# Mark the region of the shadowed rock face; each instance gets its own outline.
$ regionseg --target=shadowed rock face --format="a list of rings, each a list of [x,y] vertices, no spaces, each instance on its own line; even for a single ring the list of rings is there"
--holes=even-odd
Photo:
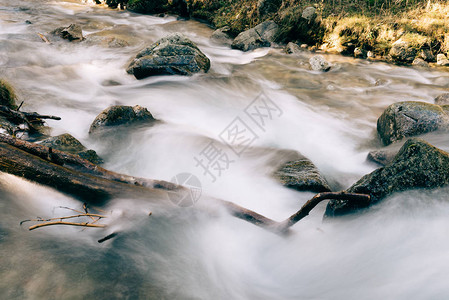
[[[347,192],[369,194],[371,197],[370,205],[375,204],[394,193],[412,189],[423,188],[436,188],[449,184],[449,154],[435,147],[420,139],[412,138],[407,141],[396,156],[391,164],[378,169],[363,177],[346,191]],[[356,203],[343,200],[331,200],[326,208],[325,217],[330,217],[339,216],[355,212],[363,207]]]
[[[270,47],[273,42],[274,42],[274,38],[278,30],[278,25],[273,21],[265,21],[255,27],[240,33],[234,40],[232,44],[232,48],[237,49],[244,51],[249,51],[257,48],[266,47]]]
[[[389,144],[407,137],[414,136],[438,130],[445,130],[449,128],[449,116],[446,111],[446,107],[422,102],[408,101],[391,104],[387,109],[386,109],[377,121],[377,130],[381,139],[385,145]]]
[[[194,43],[184,36],[180,34],[173,34],[157,41],[145,49],[138,53],[136,57],[127,68],[127,72],[134,75],[138,79],[142,79],[150,76],[159,75],[190,75],[202,71],[207,72],[210,67],[210,61],[198,48]]]

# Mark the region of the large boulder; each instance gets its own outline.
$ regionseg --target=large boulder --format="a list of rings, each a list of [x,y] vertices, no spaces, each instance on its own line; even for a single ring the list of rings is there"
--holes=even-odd
[[[89,150],[70,134],[62,134],[62,135],[51,137],[42,141],[41,144],[48,147],[73,154],[77,155],[95,164],[99,164],[103,162],[103,161],[97,154],[94,150]]]
[[[11,85],[6,81],[2,79],[0,79],[0,105],[7,106],[8,108],[15,109],[17,108],[16,103],[16,96],[14,91]]]
[[[147,109],[137,105],[133,107],[129,106],[112,106],[104,110],[97,116],[93,122],[90,127],[89,133],[94,132],[101,128],[109,127],[114,126],[125,124],[137,123],[144,122],[154,122],[155,120],[152,115]]]
[[[82,33],[82,28],[77,24],[72,24],[66,27],[60,27],[51,32],[52,34],[60,37],[61,38],[66,39],[70,41],[80,41],[84,40],[84,37]]]
[[[428,189],[440,187],[449,184],[449,154],[433,146],[422,140],[413,137],[406,142],[395,157],[392,163],[384,167],[377,169],[371,173],[363,177],[347,190],[347,192],[356,193],[369,194],[371,198],[369,205],[375,204],[394,193],[412,189],[424,188]],[[358,204],[353,201],[341,200],[331,200],[326,208],[325,217],[331,217],[344,215],[349,213],[353,213],[367,206]]]
[[[134,75],[137,79],[141,79],[147,77],[155,75],[190,75],[202,71],[207,72],[210,67],[210,61],[199,49],[193,42],[183,35],[177,33],[166,37],[162,38],[143,50],[139,52],[135,58],[127,68],[127,72]]]
[[[303,156],[298,154],[298,156],[295,160],[289,161],[281,165],[281,166],[274,174],[275,178],[285,186],[299,191],[323,192],[330,191],[328,183],[320,173],[317,168],[310,160]]]
[[[438,130],[444,130],[449,128],[449,115],[442,106],[423,102],[409,101],[405,102],[400,102],[390,105],[379,118],[377,122],[377,130],[380,137],[384,144],[387,145],[393,142],[400,140],[405,137],[414,136]]]
[[[231,29],[229,26],[225,26],[215,30],[211,35],[211,40],[217,43],[218,43],[230,46],[232,43],[232,39],[230,35],[231,31]]]
[[[241,33],[234,39],[232,44],[232,48],[237,49],[244,51],[249,51],[257,48],[264,47],[270,47],[274,41],[274,38],[278,30],[278,25],[273,21],[266,21],[254,27]]]
[[[404,40],[400,39],[393,43],[392,48],[391,48],[389,53],[392,58],[393,59],[398,62],[405,63],[412,63],[415,58],[417,54],[417,49],[414,47],[408,42]]]

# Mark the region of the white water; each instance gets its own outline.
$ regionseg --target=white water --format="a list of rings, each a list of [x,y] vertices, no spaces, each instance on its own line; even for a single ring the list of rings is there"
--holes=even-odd
[[[287,238],[279,237],[228,215],[209,215],[196,208],[210,196],[232,201],[277,220],[284,220],[314,194],[285,189],[270,176],[274,149],[292,149],[301,152],[315,163],[335,189],[347,187],[376,166],[365,162],[367,152],[380,146],[375,134],[376,120],[386,106],[401,99],[429,101],[449,88],[449,73],[438,70],[418,70],[336,56],[326,56],[337,65],[330,73],[321,74],[307,70],[305,64],[310,54],[300,57],[288,56],[275,49],[262,49],[245,53],[214,44],[208,38],[212,30],[203,24],[192,21],[178,21],[173,17],[160,18],[104,9],[76,1],[2,0],[0,4],[0,75],[14,84],[26,110],[61,116],[62,121],[48,121],[54,135],[69,132],[105,159],[105,168],[142,177],[169,180],[178,173],[189,172],[200,178],[204,195],[193,208],[166,210],[141,200],[117,199],[105,207],[115,215],[106,231],[51,227],[30,232],[17,224],[22,220],[38,216],[45,218],[66,214],[56,206],[80,207],[78,202],[54,191],[5,174],[0,175],[0,294],[2,299],[85,299],[91,297],[103,299],[446,299],[449,295],[446,272],[449,268],[449,205],[446,189],[431,191],[412,191],[391,197],[362,216],[322,223],[325,202],[294,227],[295,234]],[[138,81],[124,71],[128,62],[144,45],[173,32],[181,32],[190,37],[211,60],[211,71],[190,77],[154,77]],[[212,139],[220,146],[220,133],[237,117],[245,118],[244,110],[263,91],[283,112],[268,123],[264,131],[252,124],[251,129],[259,136],[240,159],[224,148],[234,161],[214,183],[193,161]],[[130,132],[124,129],[96,138],[88,136],[89,125],[100,111],[113,104],[145,106],[162,122],[150,127],[141,127]],[[36,35],[76,22],[82,26],[85,34],[106,30],[127,40],[130,47],[111,48],[85,43],[56,42],[48,46]],[[96,240],[115,230],[123,232],[116,238],[99,245]],[[447,135],[428,137],[442,148],[448,149]]]

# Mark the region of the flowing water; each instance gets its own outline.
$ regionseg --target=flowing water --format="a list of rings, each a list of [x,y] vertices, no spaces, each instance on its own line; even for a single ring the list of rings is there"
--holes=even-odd
[[[449,211],[448,190],[412,191],[394,195],[361,216],[322,223],[325,202],[317,206],[307,218],[295,225],[291,237],[280,237],[224,213],[206,213],[202,208],[211,196],[232,201],[276,220],[284,220],[314,194],[285,189],[271,177],[276,160],[282,160],[282,148],[299,151],[315,163],[335,190],[345,188],[377,167],[366,161],[367,152],[381,147],[376,135],[376,120],[389,104],[402,100],[432,101],[435,96],[449,89],[449,72],[408,68],[337,56],[325,55],[336,66],[328,73],[313,72],[307,69],[308,53],[297,56],[283,54],[280,49],[261,49],[245,53],[209,41],[211,29],[199,22],[179,20],[172,16],[154,17],[107,9],[78,1],[0,0],[0,76],[12,82],[24,103],[23,110],[61,116],[61,121],[48,121],[53,135],[70,133],[105,159],[105,168],[137,176],[167,180],[180,173],[193,173],[201,182],[202,196],[194,207],[169,209],[144,200],[116,199],[103,208],[114,216],[108,229],[84,229],[53,226],[29,232],[26,224],[19,226],[21,220],[37,217],[47,218],[68,214],[61,206],[80,208],[79,202],[54,190],[5,174],[0,174],[0,299],[393,299],[446,299],[449,295],[446,273],[449,268]],[[211,59],[211,71],[190,77],[164,76],[137,80],[125,71],[130,59],[146,45],[172,32],[183,32]],[[87,134],[91,122],[106,106],[117,105],[144,105],[160,122],[154,125],[118,129],[96,137]],[[77,43],[56,41],[45,44],[36,33],[47,35],[50,30],[76,22],[82,26],[84,35],[93,34],[104,37]],[[237,119],[252,132],[251,146],[240,157],[222,142]],[[232,162],[220,173],[208,174],[196,162],[210,145],[216,145]],[[244,111],[252,108],[260,95],[277,108],[263,126],[258,126]],[[449,149],[448,135],[432,135],[427,138],[442,149]],[[116,238],[100,244],[96,240],[114,231],[121,232]]]

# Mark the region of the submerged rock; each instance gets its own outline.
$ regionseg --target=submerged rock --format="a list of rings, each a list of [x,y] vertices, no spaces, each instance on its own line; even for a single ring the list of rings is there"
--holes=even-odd
[[[400,140],[405,137],[414,136],[430,132],[449,128],[449,116],[442,106],[423,102],[407,101],[392,104],[387,108],[379,118],[377,122],[377,130],[380,137],[384,144],[387,145],[393,142]]]
[[[148,47],[138,53],[136,57],[127,68],[127,72],[134,75],[137,79],[141,79],[147,77],[155,75],[190,75],[202,71],[207,72],[210,67],[210,61],[199,49],[193,42],[183,35],[176,33],[163,38],[157,41]]]
[[[319,71],[326,72],[330,70],[332,66],[332,64],[327,61],[322,55],[315,55],[309,59],[309,63],[311,67],[311,69],[315,71]]]
[[[429,189],[434,188],[441,187],[449,183],[449,154],[435,147],[420,139],[412,138],[406,142],[395,157],[392,163],[384,167],[378,169],[363,177],[346,191],[356,193],[368,194],[372,197],[369,205],[375,204],[394,193],[412,189],[423,188]],[[325,217],[331,217],[344,215],[349,213],[353,213],[366,206],[359,205],[353,201],[351,202],[344,200],[331,200],[326,208]]]
[[[418,57],[413,60],[412,65],[418,67],[427,67],[429,66],[427,62],[423,59]]]
[[[51,32],[51,33],[64,39],[66,39],[70,41],[82,41],[84,38],[82,32],[82,30],[80,26],[76,24],[72,24],[67,27],[62,27],[58,28]]]
[[[64,134],[57,136],[46,139],[41,142],[42,145],[55,149],[69,153],[77,155],[95,164],[99,164],[103,162],[103,161],[97,154],[94,150],[89,150],[70,134]]]
[[[8,108],[15,109],[17,108],[16,103],[16,95],[11,85],[6,81],[2,79],[0,79],[0,105],[7,106]]]
[[[101,128],[139,122],[154,122],[155,120],[152,115],[147,109],[137,105],[133,107],[129,106],[122,106],[118,105],[116,106],[112,106],[104,110],[97,116],[93,122],[90,127],[89,133],[96,131]]]
[[[290,42],[285,46],[284,51],[285,53],[290,54],[299,54],[304,52],[305,50],[298,45],[298,44],[291,42]]]
[[[308,159],[302,155],[298,155],[298,158],[293,161],[289,161],[283,164],[274,174],[275,178],[279,181],[285,186],[296,190],[301,191],[321,192],[330,191],[329,185],[324,178],[320,173],[315,165]]]
[[[234,39],[232,44],[232,48],[237,49],[244,51],[249,51],[257,48],[264,47],[270,47],[274,41],[274,38],[279,28],[277,24],[273,21],[266,21],[254,27],[241,33]]]
[[[230,46],[232,43],[232,39],[230,35],[229,36],[231,29],[229,26],[224,26],[214,31],[211,36],[211,40],[217,43],[218,43]]]
[[[437,105],[449,105],[449,93],[445,93],[438,96],[434,99],[434,103]]]

